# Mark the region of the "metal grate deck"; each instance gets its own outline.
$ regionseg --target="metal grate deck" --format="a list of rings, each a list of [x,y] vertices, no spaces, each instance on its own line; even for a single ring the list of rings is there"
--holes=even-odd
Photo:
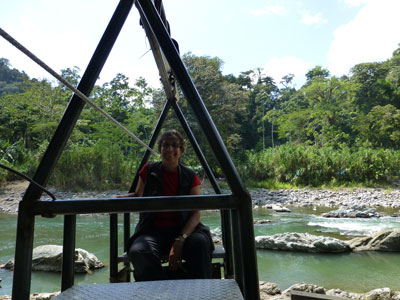
[[[124,300],[128,299],[141,300],[188,300],[197,299],[218,300],[222,299],[233,300],[243,300],[243,297],[235,280],[231,279],[220,280],[220,279],[197,279],[195,280],[175,280],[155,281],[128,283],[121,283],[99,284],[73,286],[54,298],[56,300],[97,300],[101,299]]]

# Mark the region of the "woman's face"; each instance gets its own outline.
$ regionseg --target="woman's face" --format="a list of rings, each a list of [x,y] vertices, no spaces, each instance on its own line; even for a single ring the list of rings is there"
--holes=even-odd
[[[171,167],[176,166],[179,164],[179,160],[182,155],[182,152],[181,145],[177,139],[173,138],[169,138],[169,139],[164,140],[161,145],[161,156],[163,164],[164,164]]]

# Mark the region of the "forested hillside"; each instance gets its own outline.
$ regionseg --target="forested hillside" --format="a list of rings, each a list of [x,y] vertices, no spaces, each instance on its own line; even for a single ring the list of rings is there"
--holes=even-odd
[[[388,61],[363,63],[354,66],[349,76],[335,77],[327,69],[317,66],[307,72],[305,85],[298,87],[293,86],[293,74],[288,74],[278,83],[257,69],[243,72],[239,76],[222,74],[223,61],[217,57],[196,56],[191,53],[184,54],[183,59],[198,89],[236,164],[246,180],[255,184],[262,182],[284,182],[299,185],[339,184],[345,182],[371,184],[396,180],[400,169],[400,47]],[[24,73],[12,68],[7,59],[1,58],[0,66],[0,162],[32,176],[37,165],[71,97],[71,93],[63,87],[46,80],[31,79]],[[102,189],[113,187],[128,187],[144,149],[94,110],[86,107],[83,111],[66,149],[60,159],[51,182],[62,188]],[[95,88],[90,95],[91,99],[144,141],[149,140],[165,100],[164,91],[150,88],[142,77],[132,87],[124,74],[117,74],[113,80]],[[182,94],[180,104],[211,165],[216,166],[206,142]],[[62,70],[62,75],[76,85],[80,80],[78,68]],[[200,165],[190,148],[184,158],[185,163],[195,167]],[[171,111],[165,127],[181,129]],[[13,180],[15,176],[0,169],[0,181]],[[219,169],[215,166],[214,170],[219,176]]]
[[[24,72],[20,72],[16,69],[12,69],[8,60],[4,58],[0,58],[0,96],[6,93],[17,93],[21,92],[25,89],[26,85],[29,85],[29,78]]]

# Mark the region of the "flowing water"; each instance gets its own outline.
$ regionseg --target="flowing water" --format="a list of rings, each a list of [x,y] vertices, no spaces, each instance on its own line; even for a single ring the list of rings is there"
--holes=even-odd
[[[295,283],[303,282],[316,284],[329,288],[335,288],[355,292],[365,292],[375,288],[388,287],[394,290],[400,290],[399,270],[400,260],[400,254],[379,252],[335,254],[319,254],[258,250],[257,253],[259,280],[274,282],[283,290]],[[327,209],[312,210],[299,208],[293,208],[293,213],[274,213],[266,209],[254,210],[254,219],[267,219],[273,222],[254,226],[256,236],[288,232],[307,232],[311,234],[329,236],[343,239],[347,239],[372,233],[386,229],[400,227],[400,217],[386,217],[378,219],[328,219],[317,216]],[[105,263],[106,267],[91,274],[75,274],[75,284],[102,283],[107,283],[109,275],[109,216],[77,216],[77,234],[76,247],[85,249],[95,254],[99,259]],[[55,244],[62,245],[63,227],[63,217],[59,216],[52,219],[36,217],[34,246],[46,244]],[[0,264],[5,262],[14,255],[16,224],[16,216],[0,214]],[[31,292],[50,292],[60,290],[61,275],[56,273],[32,272]],[[216,232],[220,231],[219,212],[202,212],[202,221]],[[0,276],[3,280],[0,284],[0,295],[11,294],[12,278],[12,272],[0,269]],[[122,241],[123,223],[120,217],[119,228],[119,241]],[[137,220],[132,219],[133,225]]]

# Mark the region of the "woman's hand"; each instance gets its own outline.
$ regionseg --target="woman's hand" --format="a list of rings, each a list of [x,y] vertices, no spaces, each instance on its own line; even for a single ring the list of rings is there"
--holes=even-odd
[[[138,196],[136,194],[136,192],[132,192],[134,193],[130,193],[121,195],[117,195],[116,198],[121,198],[130,197],[134,197]]]
[[[182,239],[178,237],[179,238],[176,238],[170,250],[169,257],[169,267],[172,271],[176,271],[177,270],[181,267],[182,261],[182,252],[184,241],[183,237]]]

